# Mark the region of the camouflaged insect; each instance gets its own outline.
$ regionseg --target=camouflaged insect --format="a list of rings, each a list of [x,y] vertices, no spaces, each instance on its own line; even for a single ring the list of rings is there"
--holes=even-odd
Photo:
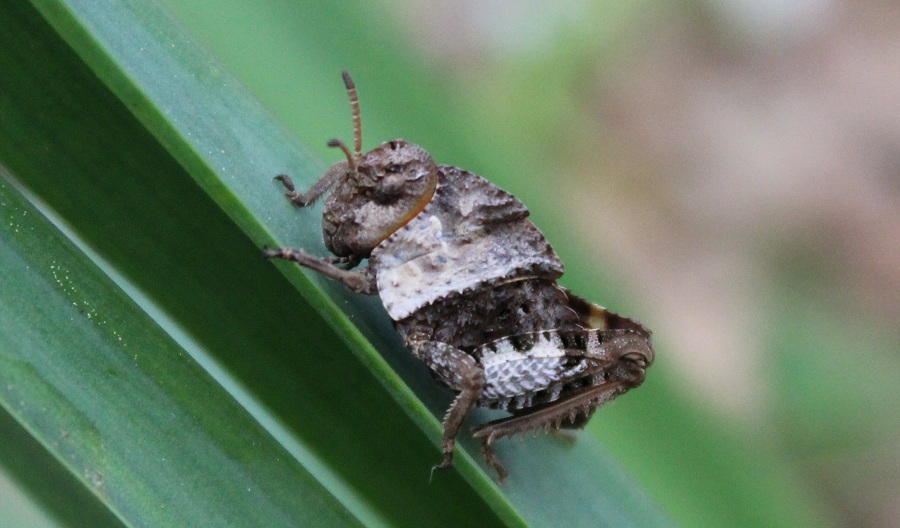
[[[649,330],[636,321],[615,314],[578,297],[555,283],[563,273],[563,264],[539,230],[526,218],[530,212],[518,199],[479,176],[458,168],[436,164],[425,149],[402,140],[389,141],[363,155],[357,91],[347,71],[342,76],[350,96],[353,115],[355,153],[338,139],[328,143],[343,150],[347,160],[336,163],[307,193],[298,193],[287,175],[277,176],[294,206],[306,207],[331,190],[325,204],[322,225],[325,244],[336,257],[318,258],[296,249],[264,249],[265,257],[290,260],[342,283],[358,293],[378,295],[407,346],[428,366],[435,378],[458,394],[443,419],[443,469],[452,466],[455,441],[464,420],[475,405],[508,411],[512,416],[476,427],[473,435],[482,440],[485,458],[503,480],[507,473],[491,447],[498,438],[538,429],[581,428],[599,406],[641,384],[654,357]],[[368,266],[352,270],[366,258]]]

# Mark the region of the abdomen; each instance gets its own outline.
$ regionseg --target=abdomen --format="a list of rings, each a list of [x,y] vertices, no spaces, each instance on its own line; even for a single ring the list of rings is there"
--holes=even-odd
[[[425,340],[444,342],[468,352],[483,344],[510,336],[552,329],[566,330],[578,328],[578,316],[568,305],[567,295],[556,285],[555,280],[541,279],[524,279],[470,292],[466,292],[442,299],[424,307],[397,323],[397,328],[406,341]]]

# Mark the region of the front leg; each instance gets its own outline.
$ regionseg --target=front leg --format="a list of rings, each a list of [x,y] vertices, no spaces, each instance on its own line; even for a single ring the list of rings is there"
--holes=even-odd
[[[305,193],[299,193],[296,189],[290,177],[284,174],[277,175],[274,180],[281,182],[285,189],[285,194],[296,207],[305,207],[311,205],[333,186],[342,175],[346,173],[348,164],[344,161],[336,164],[324,175]]]
[[[370,273],[368,266],[357,271],[350,271],[337,266],[328,260],[310,255],[301,250],[286,248],[271,249],[266,247],[262,249],[264,258],[271,259],[283,259],[292,261],[304,267],[311,269],[343,284],[353,291],[362,294],[377,294],[377,288],[374,275]]]
[[[472,356],[457,348],[443,342],[426,341],[422,342],[413,342],[410,346],[414,354],[423,360],[435,376],[458,394],[445,415],[443,421],[443,433],[442,448],[444,457],[442,462],[435,468],[446,469],[452,466],[456,438],[463,422],[480,397],[486,385],[484,371]]]

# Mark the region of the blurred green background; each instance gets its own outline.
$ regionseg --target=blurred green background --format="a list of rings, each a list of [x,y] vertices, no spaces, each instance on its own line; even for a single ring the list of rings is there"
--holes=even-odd
[[[438,161],[478,172],[521,198],[568,267],[561,283],[588,298],[642,321],[654,330],[657,359],[645,385],[597,414],[585,434],[596,438],[664,514],[683,526],[895,526],[900,512],[900,179],[896,168],[900,144],[900,11],[888,2],[804,2],[789,7],[738,1],[664,2],[412,2],[400,0],[337,3],[164,1],[170,19],[191,37],[172,45],[173,56],[197,48],[215,60],[210,72],[261,103],[261,112],[311,152],[277,160],[253,159],[244,174],[213,166],[197,169],[190,160],[212,158],[188,140],[182,145],[166,134],[186,136],[190,127],[173,119],[169,133],[146,124],[169,109],[151,96],[147,104],[114,87],[110,88],[150,131],[126,152],[159,142],[158,157],[172,156],[220,206],[232,199],[238,204],[222,213],[189,211],[215,223],[237,222],[252,242],[225,228],[205,227],[164,252],[187,251],[208,233],[225,240],[220,247],[251,251],[270,233],[290,233],[284,219],[299,223],[315,217],[287,210],[274,219],[256,215],[264,228],[254,232],[241,221],[252,212],[283,205],[268,175],[301,170],[288,163],[302,158],[304,178],[339,158],[324,142],[333,137],[350,138],[349,110],[338,72],[349,69],[360,91],[365,149],[399,136],[426,147]],[[113,244],[103,250],[104,230],[76,217],[85,205],[72,203],[62,217],[98,251],[216,355],[228,346],[228,337],[204,336],[197,306],[180,306],[174,297],[192,281],[190,269],[148,280],[135,255]],[[418,513],[401,516],[403,501],[350,474],[369,457],[352,442],[328,452],[333,436],[297,433],[365,508],[386,525],[415,524]],[[212,362],[239,378],[292,432],[304,427],[287,415],[294,386],[268,395],[251,382],[292,384],[291,357],[284,353],[270,369],[240,366],[242,349]],[[445,491],[423,499],[421,516],[449,496],[466,497],[448,505],[447,524],[514,522],[471,481],[450,477]],[[29,166],[10,118],[18,101],[6,90],[3,163],[52,210],[66,209],[65,199],[53,195],[51,180],[28,180]],[[34,2],[70,45],[103,25],[101,10],[78,2]],[[513,483],[496,496],[530,524],[537,524],[518,493],[548,518],[573,505],[545,504]],[[370,336],[387,328],[378,315],[364,315],[378,306],[345,296],[336,300]],[[247,318],[277,310],[253,305],[253,285],[245,284],[213,318],[244,310]],[[427,391],[428,375],[411,367],[402,377],[434,413],[446,401]],[[405,482],[430,462],[432,436],[411,441],[419,468],[397,469],[397,481]],[[6,461],[12,489],[0,499],[7,506],[28,490],[26,470]],[[380,365],[355,366],[348,377],[367,380],[372,399],[391,400],[377,389]],[[221,95],[188,93],[173,115],[194,104],[198,116]],[[225,265],[248,270],[221,280],[252,282],[262,272],[236,257]],[[89,59],[77,44],[72,46],[106,84],[115,65]],[[71,8],[84,32],[62,30],[57,13]],[[317,225],[281,242],[310,247]],[[385,458],[409,437],[398,432],[379,453]],[[144,33],[122,28],[122,40],[152,38],[152,23]],[[153,63],[140,71],[151,80],[171,70]],[[274,293],[287,282],[272,276],[261,290]],[[259,188],[249,199],[229,177]],[[160,239],[179,231],[178,222],[157,228]],[[240,339],[269,332],[263,319]],[[322,411],[325,396],[304,406],[309,414]],[[196,173],[215,173],[225,184],[210,184]],[[301,322],[317,318],[309,308],[297,308]],[[388,336],[376,344],[382,352],[398,345]],[[156,170],[179,172],[175,162],[154,164]],[[180,183],[178,199],[198,191]],[[22,65],[7,61],[6,79]],[[330,334],[314,338],[338,344],[341,338]],[[322,418],[322,432],[341,420]],[[279,137],[267,131],[247,143]],[[597,525],[628,524],[600,517]],[[96,147],[99,158],[115,144]],[[213,259],[191,269],[217,267]],[[291,311],[289,296],[277,301]]]

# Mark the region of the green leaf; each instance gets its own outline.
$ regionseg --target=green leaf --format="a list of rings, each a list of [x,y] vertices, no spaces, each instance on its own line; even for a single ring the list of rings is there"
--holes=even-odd
[[[0,12],[0,70],[4,81],[0,125],[0,157],[19,192],[3,186],[11,220],[4,236],[4,266],[16,287],[4,290],[2,375],[7,377],[2,406],[106,508],[128,525],[237,525],[346,524],[355,521],[368,525],[666,525],[659,511],[588,437],[573,447],[552,438],[500,446],[514,477],[502,491],[467,452],[476,452],[469,440],[457,459],[457,470],[428,478],[430,466],[438,460],[439,419],[451,398],[401,346],[375,299],[360,299],[289,266],[277,268],[259,258],[259,247],[266,242],[322,249],[315,213],[298,213],[284,201],[270,176],[289,169],[302,186],[314,180],[323,169],[167,13],[151,2],[33,2],[37,9],[9,0]]]
[[[88,258],[88,254],[51,225],[5,181],[0,181],[0,201],[4,214],[0,240],[0,266],[6,272],[0,312],[2,323],[2,403],[4,410],[42,444],[115,514],[130,524],[161,525],[226,525],[230,519],[243,519],[247,524],[292,526],[296,522],[352,523],[352,518],[335,498],[195,361]]]
[[[0,525],[22,527],[71,526],[115,527],[122,526],[120,522],[77,476],[66,468],[2,407],[0,411],[0,509]]]

